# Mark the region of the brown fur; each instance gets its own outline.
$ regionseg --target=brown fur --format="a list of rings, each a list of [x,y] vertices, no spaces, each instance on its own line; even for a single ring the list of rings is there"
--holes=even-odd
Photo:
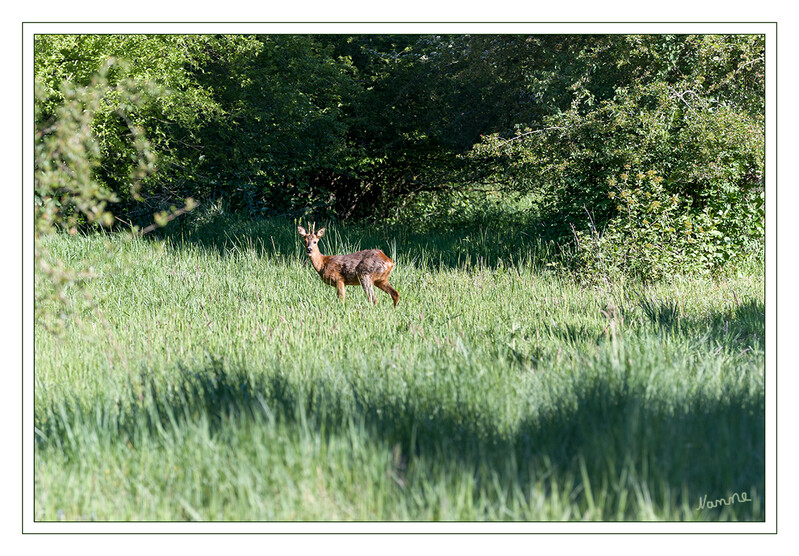
[[[373,304],[377,302],[373,287],[376,287],[386,292],[392,299],[395,308],[399,299],[399,294],[388,282],[389,277],[394,268],[394,262],[379,249],[364,250],[345,255],[326,256],[321,254],[318,247],[318,241],[324,234],[325,228],[309,233],[302,227],[298,225],[298,232],[303,237],[306,247],[306,251],[314,268],[325,283],[336,287],[339,298],[344,302],[346,285],[362,285],[367,297]]]

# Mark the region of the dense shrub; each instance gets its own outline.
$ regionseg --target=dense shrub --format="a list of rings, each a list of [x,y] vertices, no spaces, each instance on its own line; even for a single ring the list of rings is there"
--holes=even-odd
[[[498,178],[516,188],[537,194],[549,233],[561,237],[572,226],[581,245],[574,267],[593,271],[608,264],[613,269],[653,278],[668,273],[716,270],[761,248],[764,232],[764,89],[762,37],[685,37],[600,37],[592,42],[566,43],[563,56],[573,56],[572,68],[587,67],[573,75],[571,102],[558,107],[534,125],[519,126],[512,134],[493,133],[476,146],[471,156],[486,164],[493,164]],[[679,240],[666,236],[664,230],[681,230],[684,222],[694,227]],[[586,213],[593,221],[586,226]]]
[[[629,169],[620,174],[618,181],[611,177],[609,199],[617,204],[617,215],[600,230],[592,226],[586,231],[574,230],[577,247],[575,264],[583,276],[608,279],[624,276],[632,276],[650,280],[668,278],[676,273],[703,274],[719,268],[722,262],[741,259],[746,254],[725,233],[727,227],[725,220],[713,215],[712,207],[697,209],[692,199],[669,193],[663,186],[664,179],[653,170],[645,172]]]

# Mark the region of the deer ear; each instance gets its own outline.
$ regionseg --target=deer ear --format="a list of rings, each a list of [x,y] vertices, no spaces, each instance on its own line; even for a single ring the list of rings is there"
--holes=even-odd
[[[302,226],[298,226],[297,229],[299,234],[304,237],[307,235],[308,235],[306,231]]]
[[[320,238],[324,235],[325,231],[325,229],[324,227],[322,228],[316,232],[316,236],[319,238]]]

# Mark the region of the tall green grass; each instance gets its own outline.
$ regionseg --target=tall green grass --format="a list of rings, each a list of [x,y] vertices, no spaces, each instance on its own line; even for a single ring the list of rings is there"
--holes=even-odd
[[[126,240],[119,236],[51,237],[47,245],[55,254],[97,276],[68,294],[74,301],[69,329],[60,337],[37,328],[35,355],[35,515],[37,520],[758,520],[764,519],[764,284],[759,266],[715,279],[683,279],[657,284],[624,283],[588,288],[545,265],[557,257],[557,248],[498,224],[480,223],[461,229],[426,230],[330,226],[321,248],[325,255],[378,246],[397,262],[391,281],[402,296],[397,310],[381,291],[373,308],[360,289],[350,287],[344,307],[309,266],[291,221],[218,218],[153,239]],[[697,511],[699,497],[724,498],[744,491],[752,501]]]

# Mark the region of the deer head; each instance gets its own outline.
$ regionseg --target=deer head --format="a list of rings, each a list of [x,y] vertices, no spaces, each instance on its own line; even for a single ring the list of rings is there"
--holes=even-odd
[[[315,222],[310,233],[308,233],[302,226],[298,226],[298,232],[305,241],[306,251],[309,256],[316,250],[318,250],[317,242],[324,235],[325,231],[324,227],[317,231],[315,231]]]

